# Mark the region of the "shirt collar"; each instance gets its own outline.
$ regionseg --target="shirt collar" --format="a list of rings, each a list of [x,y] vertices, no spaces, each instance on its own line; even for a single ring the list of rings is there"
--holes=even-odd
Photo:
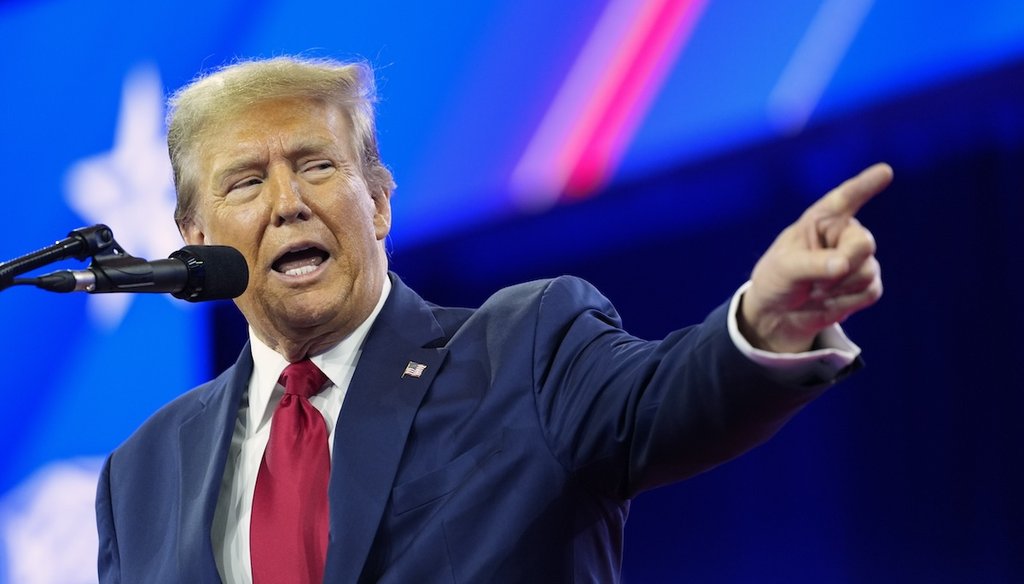
[[[257,428],[265,422],[271,403],[274,398],[278,379],[289,361],[260,340],[249,326],[249,337],[254,366],[249,386],[249,419],[251,428]],[[373,311],[354,331],[329,350],[310,358],[335,386],[344,388],[348,386],[362,350],[362,346],[369,331],[383,307],[392,287],[389,277],[385,277],[379,299]]]

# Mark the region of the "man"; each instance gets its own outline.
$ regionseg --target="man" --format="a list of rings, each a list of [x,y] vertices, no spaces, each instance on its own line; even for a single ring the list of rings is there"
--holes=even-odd
[[[163,408],[110,456],[103,472],[97,497],[101,582],[617,582],[629,498],[646,489],[699,473],[768,439],[791,415],[856,365],[857,351],[835,324],[878,300],[882,287],[873,238],[853,217],[857,209],[892,180],[886,165],[872,167],[821,198],[781,234],[756,265],[749,283],[703,322],[652,343],[625,334],[611,305],[588,284],[570,277],[502,289],[476,310],[444,308],[423,301],[388,270],[384,241],[391,228],[391,177],[378,158],[372,114],[372,76],[365,66],[281,59],[232,65],[181,90],[172,100],[169,143],[178,194],[177,223],[187,243],[232,245],[243,253],[250,269],[250,286],[235,302],[250,325],[250,341],[230,370]]]

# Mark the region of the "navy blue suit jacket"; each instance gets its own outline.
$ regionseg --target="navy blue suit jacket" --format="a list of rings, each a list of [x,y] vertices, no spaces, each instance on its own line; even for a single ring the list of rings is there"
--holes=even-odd
[[[728,337],[724,305],[701,323],[652,343],[625,334],[610,303],[585,281],[567,277],[504,288],[476,310],[440,307],[426,302],[392,275],[394,287],[367,339],[337,424],[330,482],[330,533],[325,582],[447,583],[452,582],[617,582],[629,499],[641,491],[693,475],[745,451],[771,436],[793,413],[823,390],[824,380],[798,387],[777,385],[740,354]],[[253,365],[248,346],[230,369],[161,409],[111,455],[104,468],[97,495],[101,583],[218,583],[210,531],[232,433]],[[427,366],[419,378],[401,375],[410,361]]]

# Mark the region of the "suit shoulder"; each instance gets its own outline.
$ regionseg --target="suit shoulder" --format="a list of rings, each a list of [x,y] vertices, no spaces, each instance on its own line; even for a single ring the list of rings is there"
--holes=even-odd
[[[506,288],[495,294],[488,302],[493,301],[497,304],[523,305],[535,312],[541,325],[550,324],[557,326],[571,321],[585,313],[600,315],[602,320],[620,326],[619,315],[609,300],[595,287],[584,279],[574,276],[560,276],[555,278],[534,281]]]
[[[558,277],[531,281],[503,288],[490,297],[481,308],[494,304],[500,305],[507,304],[515,305],[534,304],[548,306],[572,305],[578,307],[611,307],[610,302],[591,284],[585,280],[575,276],[564,275]]]
[[[227,376],[230,372],[225,372],[216,378],[191,389],[164,405],[155,412],[134,431],[114,452],[120,452],[157,447],[168,442],[169,432],[174,431],[183,423],[193,416],[223,392],[228,390]]]
[[[470,325],[482,325],[500,335],[531,334],[543,329],[562,329],[584,314],[598,315],[601,320],[619,326],[619,317],[611,303],[591,284],[580,278],[572,276],[559,277],[526,282],[500,289],[484,301],[478,309],[440,309],[435,313],[441,323],[456,321],[453,326],[445,326],[447,330],[457,330]]]

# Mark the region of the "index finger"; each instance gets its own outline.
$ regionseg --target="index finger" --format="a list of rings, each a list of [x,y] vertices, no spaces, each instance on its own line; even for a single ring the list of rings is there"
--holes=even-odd
[[[813,214],[820,218],[843,216],[853,217],[869,200],[882,191],[893,181],[893,169],[887,163],[878,163],[869,167],[830,191],[808,208],[808,212]]]

